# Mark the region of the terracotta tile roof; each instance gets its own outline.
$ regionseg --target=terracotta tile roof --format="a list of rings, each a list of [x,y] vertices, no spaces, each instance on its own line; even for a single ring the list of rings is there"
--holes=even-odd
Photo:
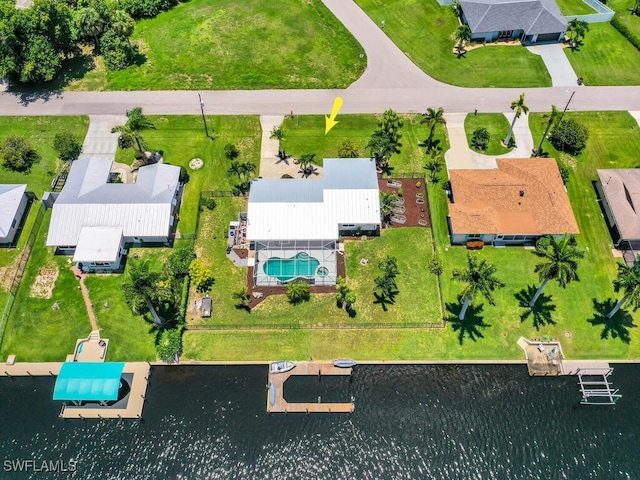
[[[622,239],[627,240],[631,240],[640,239],[640,169],[602,169],[597,171],[604,195],[612,213],[615,219],[616,225]]]
[[[530,159],[497,159],[498,169],[480,170],[453,170],[449,172],[452,187],[454,203],[449,203],[449,213],[454,234],[467,234],[472,233],[493,234],[529,235],[580,233],[555,160],[546,158],[532,158]]]

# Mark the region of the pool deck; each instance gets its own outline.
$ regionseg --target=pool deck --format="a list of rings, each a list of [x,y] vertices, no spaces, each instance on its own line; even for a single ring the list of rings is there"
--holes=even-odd
[[[272,413],[353,413],[355,406],[353,402],[347,403],[289,403],[284,398],[284,383],[292,376],[327,376],[331,375],[348,376],[352,374],[352,368],[342,368],[334,367],[332,363],[308,362],[298,362],[294,368],[288,372],[274,374],[269,371],[269,382],[267,390],[267,397],[266,402],[267,412]],[[271,389],[275,388],[275,396],[273,404],[271,402]]]

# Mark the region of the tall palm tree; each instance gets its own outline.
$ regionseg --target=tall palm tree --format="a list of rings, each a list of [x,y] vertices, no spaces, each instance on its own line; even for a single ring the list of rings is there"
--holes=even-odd
[[[429,129],[429,136],[426,143],[427,151],[430,148],[437,125],[445,125],[446,121],[444,117],[444,111],[443,107],[439,107],[437,110],[429,107],[426,112],[422,114],[421,123],[427,125]]]
[[[533,307],[542,292],[550,280],[557,280],[559,284],[562,288],[566,288],[567,284],[574,280],[579,281],[577,270],[578,265],[577,260],[584,257],[584,251],[577,248],[577,243],[574,236],[570,235],[564,235],[561,241],[552,236],[541,237],[536,243],[535,254],[544,260],[535,266],[535,272],[538,273],[541,283],[535,294],[529,303],[529,307]]]
[[[103,33],[105,25],[103,20],[99,13],[93,7],[87,7],[80,9],[77,13],[77,22],[78,28],[83,35],[93,37],[96,51],[99,49],[99,36]]]
[[[379,129],[374,132],[366,146],[370,150],[372,158],[374,158],[378,168],[385,169],[392,154],[396,152],[396,148],[386,132],[381,129]]]
[[[117,9],[112,14],[112,22],[111,27],[119,37],[126,38],[130,45],[129,39],[133,32],[135,27],[135,22],[129,14],[123,10]]]
[[[389,223],[390,219],[394,206],[394,202],[398,202],[398,196],[391,192],[384,192],[380,191],[380,209],[383,219],[383,223]]]
[[[129,263],[127,277],[123,285],[123,289],[125,298],[134,314],[142,314],[150,312],[156,324],[161,324],[162,320],[157,313],[154,305],[159,305],[165,302],[171,302],[173,299],[173,294],[166,279],[163,279],[161,273],[156,271],[152,271],[148,260],[143,258],[141,260]]]
[[[239,301],[239,307],[248,310],[249,305],[251,297],[248,287],[244,285],[232,293],[232,299]]]
[[[154,124],[142,112],[141,107],[137,107],[126,112],[128,119],[124,125],[117,126],[112,128],[111,133],[121,133],[118,141],[121,148],[126,148],[133,147],[140,157],[144,156],[144,151],[148,148],[140,133],[142,131],[156,128]],[[138,148],[134,148],[134,142]]]
[[[511,102],[510,108],[515,111],[515,115],[510,127],[508,134],[504,142],[507,147],[510,143],[513,131],[516,121],[523,113],[527,115],[529,108],[525,103],[525,93],[522,93],[518,99]]]
[[[472,33],[470,28],[467,24],[463,24],[458,27],[453,36],[457,43],[456,48],[459,54],[464,53],[464,45],[471,40],[471,35]]]
[[[545,129],[544,133],[537,148],[535,152],[535,156],[539,156],[542,155],[542,147],[543,143],[546,138],[549,131],[553,126],[554,128],[562,118],[563,112],[557,109],[556,105],[551,105],[551,112],[547,113],[543,115],[543,120],[547,120],[547,125]]]
[[[459,321],[464,319],[469,304],[480,294],[492,305],[496,305],[492,293],[495,289],[503,287],[506,285],[495,277],[496,268],[492,265],[483,260],[479,262],[476,257],[468,254],[468,265],[466,269],[454,269],[452,279],[466,284],[458,299],[463,300],[463,305],[458,317]]]
[[[612,310],[605,316],[609,319],[614,316],[623,305],[628,302],[633,306],[635,312],[640,306],[640,265],[637,261],[632,267],[622,263],[618,263],[618,272],[617,277],[613,282],[615,293],[622,291],[624,295],[617,303]]]
[[[589,24],[586,22],[577,18],[573,18],[568,24],[568,30],[571,34],[571,44],[572,48],[576,47],[579,41],[584,38],[586,34],[589,30]]]

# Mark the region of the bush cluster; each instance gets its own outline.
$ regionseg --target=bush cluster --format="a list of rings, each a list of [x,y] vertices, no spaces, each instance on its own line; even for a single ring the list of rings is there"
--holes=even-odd
[[[586,143],[589,137],[589,131],[586,126],[573,119],[560,121],[553,130],[550,139],[551,143],[557,150],[568,153],[572,155],[577,155],[586,147]]]
[[[170,9],[179,3],[183,3],[189,0],[121,0],[120,4],[125,11],[135,19],[146,18],[152,18],[162,12]]]

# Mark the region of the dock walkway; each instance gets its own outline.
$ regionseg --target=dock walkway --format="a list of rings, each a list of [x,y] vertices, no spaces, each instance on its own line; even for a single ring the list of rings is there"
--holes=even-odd
[[[355,407],[353,402],[345,403],[290,403],[285,400],[284,395],[284,383],[292,376],[327,376],[334,375],[349,376],[352,372],[352,368],[340,368],[336,367],[331,363],[309,362],[299,362],[292,370],[282,373],[273,373],[269,372],[269,382],[267,392],[267,412],[286,413],[352,413]]]

